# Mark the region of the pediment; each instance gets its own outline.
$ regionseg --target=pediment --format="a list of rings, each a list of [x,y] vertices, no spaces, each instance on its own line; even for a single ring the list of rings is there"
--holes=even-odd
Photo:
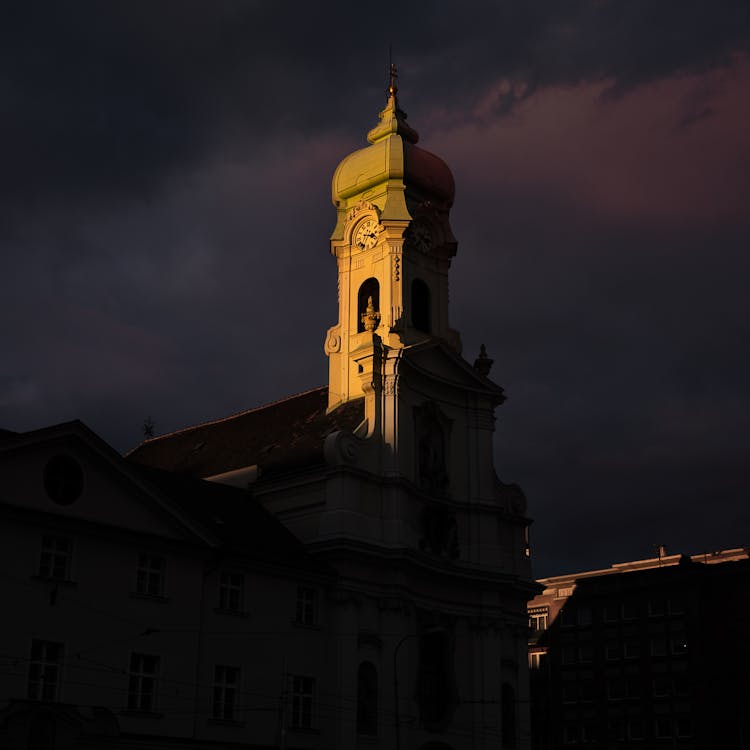
[[[213,545],[216,541],[211,533],[186,514],[177,503],[103,441],[79,421],[19,435],[3,442],[0,452],[0,482],[3,504],[23,511],[63,517],[70,521],[111,527],[120,530],[175,540],[203,543]]]
[[[477,372],[471,365],[440,341],[432,341],[405,349],[403,360],[406,366],[416,375],[439,383],[445,387],[460,390],[467,390],[486,397],[498,405],[505,400],[502,388]]]

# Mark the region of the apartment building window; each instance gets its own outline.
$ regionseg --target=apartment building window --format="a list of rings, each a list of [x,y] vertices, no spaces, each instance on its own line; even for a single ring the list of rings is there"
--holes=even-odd
[[[571,683],[562,685],[562,703],[576,703],[578,699],[578,690],[577,683]]]
[[[574,608],[569,605],[564,608],[560,610],[559,619],[561,627],[572,627],[576,625],[577,621],[576,614]]]
[[[684,601],[680,598],[670,598],[668,601],[668,605],[669,613],[673,615],[678,614],[684,614],[686,610]]]
[[[637,617],[637,609],[636,605],[632,602],[625,602],[622,606],[622,619],[628,621],[635,620]]]
[[[637,676],[628,676],[625,683],[626,693],[626,698],[640,698],[641,688],[640,678]]]
[[[616,622],[620,620],[621,612],[621,607],[620,603],[610,603],[605,605],[604,609],[603,618],[605,622]]]
[[[549,611],[547,607],[542,608],[537,608],[529,610],[529,626],[532,631],[543,631],[548,629]]]
[[[528,654],[529,669],[537,669],[541,668],[543,660],[544,660],[547,654],[546,651],[533,651]]]
[[[53,701],[58,699],[61,677],[61,673],[63,658],[63,645],[59,643],[34,639],[32,641],[29,665],[27,697],[32,700]]]
[[[583,679],[580,684],[580,700],[583,702],[593,702],[595,698],[594,680],[590,679]]]
[[[580,606],[577,611],[577,624],[580,626],[590,626],[592,623],[592,611],[590,607],[586,606]]]
[[[156,707],[156,698],[159,663],[159,656],[134,653],[130,657],[128,691],[128,710],[134,711],[153,712]]]
[[[608,733],[610,740],[617,742],[622,742],[626,739],[625,722],[620,719],[615,719],[609,722],[609,729]]]
[[[295,623],[307,626],[313,626],[317,625],[318,619],[318,593],[316,589],[301,586],[297,586],[296,614]]]
[[[611,661],[619,660],[622,655],[622,650],[620,644],[616,642],[611,642],[606,644],[605,649],[605,656],[606,660]]]
[[[563,646],[561,653],[561,660],[563,665],[571,665],[576,663],[577,661],[578,650],[576,646],[572,645]]]
[[[625,659],[632,659],[640,657],[640,642],[633,640],[627,641],[623,644],[623,655]]]
[[[688,678],[686,674],[678,674],[674,676],[674,691],[676,696],[681,697],[686,697],[690,695],[690,687]]]
[[[648,601],[648,613],[649,617],[660,617],[665,615],[666,610],[665,603],[664,599],[660,598],[655,598]]]
[[[578,726],[575,724],[568,724],[564,726],[563,733],[563,743],[567,745],[573,745],[578,743]]]
[[[674,655],[683,655],[687,654],[688,648],[688,644],[686,638],[682,636],[672,638],[671,643],[671,653]]]
[[[643,729],[642,720],[638,719],[630,719],[627,723],[627,731],[629,740],[643,740]]]
[[[297,728],[309,729],[314,727],[315,678],[307,676],[291,675],[291,726]]]
[[[664,656],[666,653],[666,643],[665,639],[661,638],[653,638],[650,642],[650,652],[652,656]]]
[[[40,577],[62,581],[70,581],[71,574],[72,552],[72,540],[62,537],[44,535],[42,539],[42,544],[40,557],[39,572]]]
[[[240,573],[225,571],[220,572],[219,587],[219,609],[228,612],[238,613],[242,611],[243,607],[244,579],[244,575]]]
[[[237,720],[237,712],[240,682],[240,669],[233,666],[215,665],[212,707],[212,718],[217,720],[232,721]]]
[[[578,654],[580,663],[588,663],[593,661],[593,648],[591,644],[583,644],[579,647]]]
[[[667,697],[670,693],[671,682],[668,677],[655,677],[653,681],[653,697]]]
[[[162,557],[149,554],[140,554],[138,558],[138,562],[136,584],[136,593],[149,596],[164,596],[165,570],[166,566],[165,559]]]
[[[621,677],[612,677],[607,683],[607,696],[609,700],[622,700],[625,696],[626,685],[625,680]]]
[[[692,722],[690,717],[685,716],[676,718],[676,733],[678,737],[683,738],[692,737],[693,733],[692,728]]]
[[[672,735],[671,719],[668,717],[660,716],[655,718],[654,727],[655,725],[655,734],[656,738],[670,738]]]

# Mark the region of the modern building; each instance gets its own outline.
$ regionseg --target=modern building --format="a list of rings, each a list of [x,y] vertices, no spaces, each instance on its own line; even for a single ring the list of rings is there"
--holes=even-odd
[[[525,498],[519,487],[499,481],[493,465],[494,411],[505,395],[488,377],[492,362],[483,350],[472,365],[461,357],[460,335],[449,326],[448,273],[457,247],[448,219],[454,196],[453,176],[443,160],[417,146],[418,136],[399,107],[393,74],[387,104],[368,136],[369,145],[344,158],[335,171],[331,190],[337,217],[330,244],[338,272],[338,320],[325,334],[329,384],[268,405],[144,441],[122,461],[80,425],[52,428],[52,433],[10,437],[3,470],[3,508],[14,520],[6,568],[24,594],[4,695],[16,698],[0,718],[8,739],[39,705],[58,698],[69,707],[83,737],[87,729],[107,722],[133,741],[196,748],[224,742],[248,747],[351,748],[529,748],[526,602],[539,589],[531,578]],[[81,487],[73,502],[55,500],[55,493],[72,485]],[[76,433],[55,449],[55,430]],[[62,607],[73,597],[79,610]]]
[[[744,592],[750,590],[750,561],[746,547],[698,555],[667,555],[660,546],[657,557],[617,564],[605,569],[540,579],[544,590],[529,603],[532,732],[534,749],[586,747],[605,748],[677,748],[684,750],[731,748],[742,750],[750,746],[750,691],[747,685],[750,651],[746,634],[750,625],[750,606]]]

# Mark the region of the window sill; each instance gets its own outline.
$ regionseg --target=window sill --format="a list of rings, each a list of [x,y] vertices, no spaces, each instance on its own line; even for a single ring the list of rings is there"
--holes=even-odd
[[[75,588],[79,585],[76,581],[68,579],[63,579],[38,575],[34,575],[31,577],[33,581],[48,583],[67,588]]]
[[[217,607],[213,609],[214,613],[221,615],[225,615],[238,618],[248,618],[249,616],[248,612],[241,610],[226,609],[226,608]]]
[[[124,709],[125,710],[120,711],[120,715],[131,718],[148,719],[159,719],[163,718],[164,714],[160,712]]]
[[[137,592],[130,592],[130,598],[135,599],[146,600],[156,602],[165,603],[169,601],[169,597],[159,594],[152,594]]]
[[[207,718],[207,725],[218,726],[224,726],[240,728],[247,726],[245,721],[231,719],[211,718]]]

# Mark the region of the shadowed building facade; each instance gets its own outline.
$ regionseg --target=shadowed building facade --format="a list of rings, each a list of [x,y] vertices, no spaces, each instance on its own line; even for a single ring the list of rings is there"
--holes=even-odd
[[[744,594],[750,584],[750,561],[746,548],[696,555],[666,555],[660,547],[659,557],[616,564],[609,568],[541,579],[544,590],[529,603],[533,747],[539,750],[582,747],[700,750],[711,748],[746,748],[749,740],[750,691],[747,686],[750,652],[745,634],[750,626],[750,607]]]
[[[230,652],[214,657],[206,644],[185,645],[183,662],[194,666],[193,684],[214,684],[213,701],[224,705],[233,681],[255,675],[250,645],[262,644],[262,661],[276,664],[276,673],[261,687],[242,688],[246,692],[280,696],[272,722],[262,719],[249,704],[240,701],[228,722],[200,712],[208,699],[197,697],[195,712],[178,727],[152,716],[146,734],[177,738],[186,748],[221,741],[261,747],[348,748],[528,748],[529,742],[526,602],[538,589],[531,579],[525,498],[519,487],[499,481],[493,465],[494,409],[504,401],[503,391],[487,377],[492,363],[483,350],[473,365],[462,359],[460,337],[449,325],[448,290],[450,264],[457,248],[448,216],[454,197],[453,177],[444,161],[417,146],[418,137],[399,105],[393,75],[386,106],[368,137],[369,145],[343,159],[334,173],[332,189],[336,221],[330,244],[338,275],[338,319],[324,337],[330,365],[328,385],[256,409],[147,440],[126,457],[133,474],[198,484],[190,515],[230,533],[239,553],[256,539],[237,510],[213,517],[205,485],[224,486],[228,505],[256,506],[296,541],[299,565],[280,573],[278,559],[261,575],[278,577],[277,597],[254,596],[252,569],[237,563],[252,602],[243,646],[220,644]],[[165,686],[169,660],[155,647],[130,665],[135,679],[153,674],[156,658]],[[190,616],[198,633],[212,616],[196,605]],[[197,576],[206,579],[222,567],[208,556]],[[307,628],[299,638],[286,635],[298,617]],[[267,629],[255,629],[253,611],[269,617]],[[290,598],[281,591],[294,592],[295,615],[287,618]],[[39,643],[64,643],[50,635],[35,639]],[[178,638],[163,647],[178,649]],[[269,623],[284,622],[279,632]]]

